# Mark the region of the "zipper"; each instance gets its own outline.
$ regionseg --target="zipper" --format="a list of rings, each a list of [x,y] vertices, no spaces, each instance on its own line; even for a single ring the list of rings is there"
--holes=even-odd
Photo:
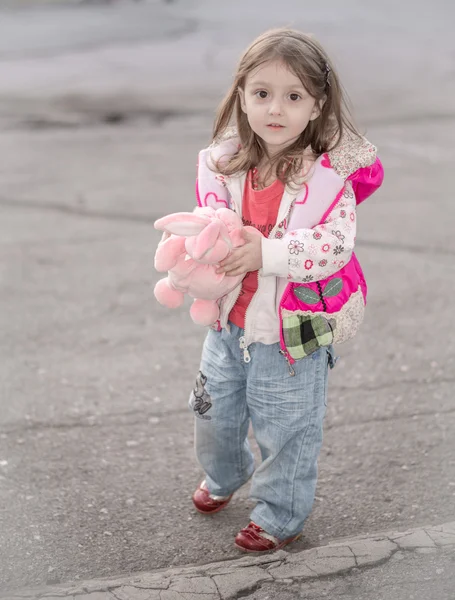
[[[294,377],[295,372],[292,366],[295,362],[295,361],[290,355],[288,351],[284,340],[283,327],[282,306],[290,294],[292,289],[292,285],[293,284],[289,283],[283,294],[283,295],[280,301],[279,311],[279,315],[280,327],[279,325],[280,333],[280,344],[281,348],[279,352],[285,359],[288,365],[290,375]]]
[[[245,340],[252,337],[251,332],[249,336],[247,336],[247,316],[254,301],[256,297],[260,287],[259,271],[258,270],[256,274],[257,276],[257,289],[252,298],[249,304],[246,309],[245,313],[244,322],[244,336],[243,336]],[[250,344],[247,344],[247,348],[248,346]]]
[[[245,336],[241,336],[239,339],[239,346],[242,351],[243,349],[243,359],[245,363],[249,363],[251,361],[251,357],[245,342]]]
[[[284,356],[285,359],[288,365],[289,373],[291,377],[295,376],[295,372],[292,366],[292,365],[295,361],[292,358],[287,351],[280,350],[279,353]]]

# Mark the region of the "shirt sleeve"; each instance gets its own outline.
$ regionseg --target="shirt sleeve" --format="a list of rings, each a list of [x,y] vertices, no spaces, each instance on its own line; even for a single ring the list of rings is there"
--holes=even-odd
[[[322,280],[340,270],[350,259],[354,249],[356,232],[356,198],[350,181],[346,181],[345,188],[338,201],[323,223],[311,229],[301,229],[289,231],[280,239],[274,239],[262,238],[262,254],[263,266],[261,272],[263,276],[273,276],[286,278],[290,281],[299,282],[308,282]]]

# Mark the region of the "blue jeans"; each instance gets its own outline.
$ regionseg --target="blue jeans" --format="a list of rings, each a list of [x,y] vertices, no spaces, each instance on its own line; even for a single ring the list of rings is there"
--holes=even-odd
[[[328,366],[334,366],[332,347],[322,348],[293,365],[295,376],[291,376],[286,360],[279,352],[279,344],[266,345],[256,342],[248,348],[252,361],[245,363],[239,340],[243,333],[242,329],[230,323],[231,332],[224,329],[220,332],[210,330],[204,344],[199,375],[190,399],[190,405],[195,414],[195,444],[197,458],[205,472],[207,489],[216,496],[228,496],[242,486],[252,475],[251,497],[258,500],[250,519],[271,534],[282,540],[300,532],[313,504],[317,478],[317,461],[323,437],[323,421],[326,409]],[[250,419],[262,459],[260,466],[254,471],[254,461],[247,437]]]

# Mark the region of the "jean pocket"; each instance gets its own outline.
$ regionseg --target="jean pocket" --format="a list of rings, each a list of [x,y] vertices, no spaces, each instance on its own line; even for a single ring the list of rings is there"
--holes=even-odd
[[[287,316],[283,316],[283,335],[286,348],[289,354],[294,360],[298,360],[310,355],[320,348],[329,346],[333,343],[334,335],[332,325],[329,319],[322,314],[308,313],[295,313]]]

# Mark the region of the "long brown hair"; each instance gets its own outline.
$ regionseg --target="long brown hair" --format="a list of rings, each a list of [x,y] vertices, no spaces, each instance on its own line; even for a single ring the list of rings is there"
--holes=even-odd
[[[230,89],[219,107],[214,125],[213,141],[218,142],[226,136],[233,124],[240,139],[240,150],[227,161],[218,161],[215,166],[222,175],[230,175],[248,170],[257,165],[268,155],[263,142],[250,127],[247,116],[241,109],[239,89],[244,90],[247,76],[266,62],[277,60],[281,61],[298,77],[309,94],[322,106],[320,116],[309,122],[306,128],[295,142],[276,156],[273,161],[276,176],[286,183],[290,182],[302,169],[304,151],[309,148],[314,159],[337,146],[346,129],[354,136],[360,135],[351,118],[343,89],[333,65],[323,48],[313,37],[292,29],[280,28],[267,31],[257,38],[246,50],[240,60],[234,80]]]

